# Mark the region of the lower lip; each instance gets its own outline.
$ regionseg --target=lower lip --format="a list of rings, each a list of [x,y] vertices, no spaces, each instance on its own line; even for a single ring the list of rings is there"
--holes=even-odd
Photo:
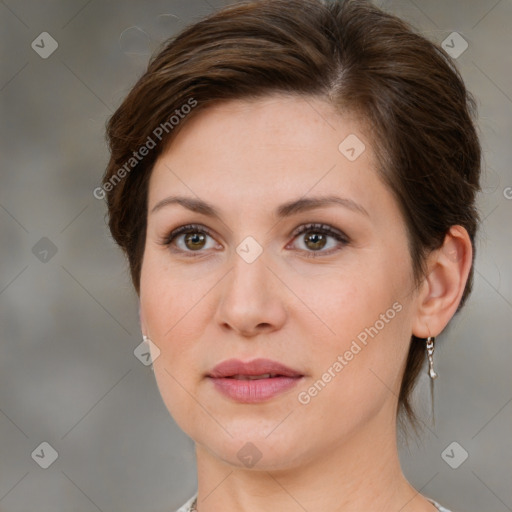
[[[294,387],[298,382],[302,380],[302,377],[276,377],[251,380],[242,380],[231,378],[210,378],[213,382],[217,390],[226,396],[240,403],[256,403],[265,401]]]

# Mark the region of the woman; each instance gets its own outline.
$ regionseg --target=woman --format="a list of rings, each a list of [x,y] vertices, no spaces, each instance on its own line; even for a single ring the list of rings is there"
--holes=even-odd
[[[162,398],[176,422],[195,441],[199,490],[179,512],[306,510],[426,512],[445,509],[413,488],[401,471],[396,442],[397,418],[418,425],[409,397],[425,361],[431,380],[436,377],[434,343],[471,292],[478,215],[474,200],[479,189],[480,147],[473,120],[476,106],[449,57],[403,22],[362,1],[266,0],[240,3],[217,12],[187,28],[161,50],[108,123],[111,158],[102,184],[108,200],[110,232],[128,256],[134,287],[140,299],[141,331],[151,350],[154,371]]]

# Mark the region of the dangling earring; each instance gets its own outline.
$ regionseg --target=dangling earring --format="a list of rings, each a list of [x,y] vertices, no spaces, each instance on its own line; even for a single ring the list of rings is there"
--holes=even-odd
[[[435,337],[428,336],[430,337],[427,338],[426,345],[427,352],[429,367],[429,375],[431,379],[434,379],[438,377],[438,375],[434,370],[433,358],[434,348]]]

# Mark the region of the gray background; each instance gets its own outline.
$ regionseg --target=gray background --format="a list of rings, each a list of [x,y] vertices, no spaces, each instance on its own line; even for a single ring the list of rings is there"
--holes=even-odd
[[[104,136],[105,122],[144,69],[151,51],[182,26],[225,4],[215,0],[167,1],[6,1],[0,2],[1,69],[0,74],[1,159],[0,218],[0,510],[6,512],[31,511],[173,511],[195,492],[196,482],[193,443],[173,422],[159,395],[152,371],[135,357],[134,351],[141,341],[136,300],[121,253],[110,240],[105,221],[105,204],[93,197],[108,159]],[[511,378],[512,279],[510,271],[512,203],[512,143],[512,1],[408,0],[375,2],[410,21],[428,37],[440,43],[453,31],[460,33],[470,46],[456,61],[469,88],[478,99],[484,158],[483,189],[478,203],[484,220],[478,241],[474,291],[465,309],[441,336],[435,358],[440,377],[436,382],[436,426],[427,423],[421,440],[400,448],[404,471],[417,489],[452,509],[467,512],[512,511],[511,468],[512,383]],[[30,45],[45,30],[58,42],[58,49],[45,60]],[[428,386],[424,376],[417,391],[421,417],[428,418]],[[468,452],[468,459],[452,470],[441,454],[455,440],[459,445],[450,454],[452,464]],[[38,464],[51,453],[42,443],[47,441],[59,455],[47,470]]]

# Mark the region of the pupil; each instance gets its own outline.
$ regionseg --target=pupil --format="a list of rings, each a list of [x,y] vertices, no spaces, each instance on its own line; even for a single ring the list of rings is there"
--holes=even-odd
[[[195,249],[201,248],[203,243],[204,243],[204,236],[203,234],[195,233],[190,233],[188,234],[187,234],[185,239],[185,243],[188,244],[188,242],[192,242],[192,247],[188,247],[190,248]]]
[[[325,237],[321,234],[315,233],[317,234],[312,234],[307,237],[306,244],[308,244],[308,242],[312,242],[313,246],[314,247],[309,247],[315,249],[320,249],[324,247],[325,245]]]

